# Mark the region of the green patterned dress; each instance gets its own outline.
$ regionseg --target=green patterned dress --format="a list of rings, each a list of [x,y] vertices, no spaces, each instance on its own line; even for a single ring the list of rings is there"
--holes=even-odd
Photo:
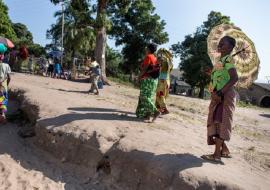
[[[138,118],[142,118],[150,116],[154,114],[157,110],[157,109],[155,105],[154,98],[156,94],[156,90],[158,81],[158,79],[146,78],[141,81],[140,90],[140,94],[138,104],[136,111],[136,115]]]
[[[142,77],[140,85],[140,92],[138,104],[136,111],[136,116],[139,118],[146,118],[151,116],[154,115],[155,112],[157,112],[157,107],[156,109],[154,98],[156,95],[156,91],[157,87],[158,79],[153,79],[149,74],[145,73]],[[152,54],[148,54],[145,58],[143,64],[142,63],[141,69],[146,66],[151,65],[153,66],[154,65],[158,62],[157,61],[156,57]]]

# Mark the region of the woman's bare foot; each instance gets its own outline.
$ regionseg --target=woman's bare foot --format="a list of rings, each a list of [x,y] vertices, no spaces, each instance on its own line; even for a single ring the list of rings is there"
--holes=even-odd
[[[225,145],[225,141],[222,146],[221,155],[221,157],[227,158],[231,158],[230,152],[226,144]]]
[[[151,123],[151,121],[150,116],[145,116],[143,119],[144,122],[147,123]]]

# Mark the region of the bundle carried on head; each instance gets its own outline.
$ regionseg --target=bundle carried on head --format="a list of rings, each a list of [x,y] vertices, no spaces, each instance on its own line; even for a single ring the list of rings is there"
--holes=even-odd
[[[164,60],[168,62],[171,62],[172,63],[173,56],[171,52],[168,50],[164,48],[160,48],[157,53],[157,58],[160,59]]]
[[[163,62],[167,63],[168,67],[168,70],[172,70],[173,66],[173,57],[172,53],[168,50],[164,48],[160,48],[157,53],[157,57],[159,61],[160,60]]]
[[[0,43],[0,54],[4,54],[7,50],[7,48],[4,44]]]

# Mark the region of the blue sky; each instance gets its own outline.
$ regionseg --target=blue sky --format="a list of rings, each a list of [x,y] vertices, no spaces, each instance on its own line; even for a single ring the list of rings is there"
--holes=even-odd
[[[270,26],[269,22],[270,16],[270,0],[153,0],[153,2],[156,7],[156,12],[167,22],[166,31],[168,32],[170,40],[164,47],[170,47],[170,45],[183,40],[185,35],[192,33],[196,30],[196,27],[201,25],[207,18],[207,16],[212,10],[221,12],[225,15],[230,16],[232,21],[246,33],[254,42],[261,61],[261,67],[258,80],[262,82],[266,80],[265,76],[270,76]],[[46,31],[55,20],[53,16],[54,12],[61,9],[61,7],[52,5],[49,0],[3,0],[9,6],[9,14],[13,22],[20,22],[26,24],[29,29],[33,34],[35,42],[44,45],[49,42],[46,39]],[[175,67],[178,61],[175,59]]]

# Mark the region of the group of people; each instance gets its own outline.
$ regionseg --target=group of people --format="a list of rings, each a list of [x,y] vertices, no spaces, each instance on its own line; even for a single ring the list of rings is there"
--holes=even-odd
[[[61,64],[61,61],[59,57],[50,57],[47,59],[43,57],[39,57],[41,58],[35,58],[37,59],[36,62],[38,64],[39,68],[39,72],[44,76],[50,77],[53,78],[59,78],[64,77],[62,78],[68,79],[68,75],[67,74],[64,70]],[[28,69],[30,74],[33,74],[34,70],[34,59],[35,59],[33,55],[30,55],[28,62]]]
[[[207,141],[208,145],[215,145],[215,150],[213,154],[205,155],[202,156],[203,159],[219,163],[221,162],[221,157],[225,158],[229,158],[231,157],[229,149],[225,142],[230,140],[231,136],[233,116],[233,113],[235,109],[236,97],[234,86],[238,82],[238,77],[234,62],[232,53],[234,48],[236,45],[236,40],[229,36],[225,36],[220,41],[218,45],[218,52],[220,55],[220,59],[218,63],[214,63],[214,67],[211,72],[211,82],[209,86],[209,90],[211,93],[211,101],[209,107],[209,111],[207,123]],[[136,116],[142,119],[146,122],[153,122],[162,114],[168,114],[169,112],[166,105],[166,99],[169,93],[170,77],[170,73],[172,69],[172,57],[169,51],[161,49],[156,53],[157,57],[154,55],[157,49],[156,45],[150,43],[146,49],[146,55],[144,60],[140,67],[140,73],[139,77],[140,85],[140,92],[139,99],[136,111]],[[155,95],[156,97],[156,101],[154,101]]]
[[[67,79],[66,75],[65,75],[63,67],[62,67],[60,58],[56,57],[51,57],[49,58],[47,59],[49,60],[45,60],[45,64],[39,64],[44,66],[42,66],[42,67],[46,76],[54,78],[61,78],[62,75],[65,79]]]
[[[236,44],[235,39],[226,35],[220,41],[218,45],[218,52],[220,55],[220,59],[219,63],[215,63],[211,75],[211,83],[209,86],[209,90],[211,93],[211,102],[209,107],[209,111],[207,123],[207,141],[208,145],[215,145],[215,150],[213,154],[207,155],[203,155],[202,158],[208,160],[216,162],[221,162],[221,157],[230,158],[230,152],[225,142],[230,140],[232,127],[233,115],[235,107],[235,100],[236,94],[234,90],[234,86],[238,80],[237,72],[233,60],[232,52]],[[158,47],[154,44],[149,44],[146,49],[146,53],[145,58],[140,67],[140,73],[139,77],[140,87],[140,92],[139,99],[136,111],[136,116],[142,119],[146,122],[153,122],[162,114],[168,114],[169,112],[166,103],[166,98],[168,97],[170,84],[170,74],[173,68],[172,59],[172,54],[167,50],[162,48],[157,51],[156,56],[155,53]],[[8,95],[8,85],[10,81],[10,73],[11,71],[9,65],[3,62],[4,58],[4,54],[7,49],[4,44],[0,44],[0,122],[5,121],[5,113],[7,109]],[[101,72],[99,64],[94,60],[90,64],[91,87],[89,92],[99,95],[99,87],[98,83],[100,80]],[[54,73],[59,75],[61,73],[59,60],[55,59],[54,67],[49,65],[48,72],[50,75],[54,70]]]
[[[146,55],[144,60],[140,67],[140,73],[139,77],[140,87],[140,92],[138,104],[136,111],[136,116],[142,119],[146,122],[154,122],[158,118],[160,114],[168,114],[169,112],[166,105],[166,98],[168,97],[170,85],[170,74],[173,68],[172,59],[172,54],[167,50],[163,48],[159,49],[157,53],[157,57],[154,55],[158,47],[154,44],[149,44],[146,49]],[[156,97],[156,101],[154,101],[154,97]]]

